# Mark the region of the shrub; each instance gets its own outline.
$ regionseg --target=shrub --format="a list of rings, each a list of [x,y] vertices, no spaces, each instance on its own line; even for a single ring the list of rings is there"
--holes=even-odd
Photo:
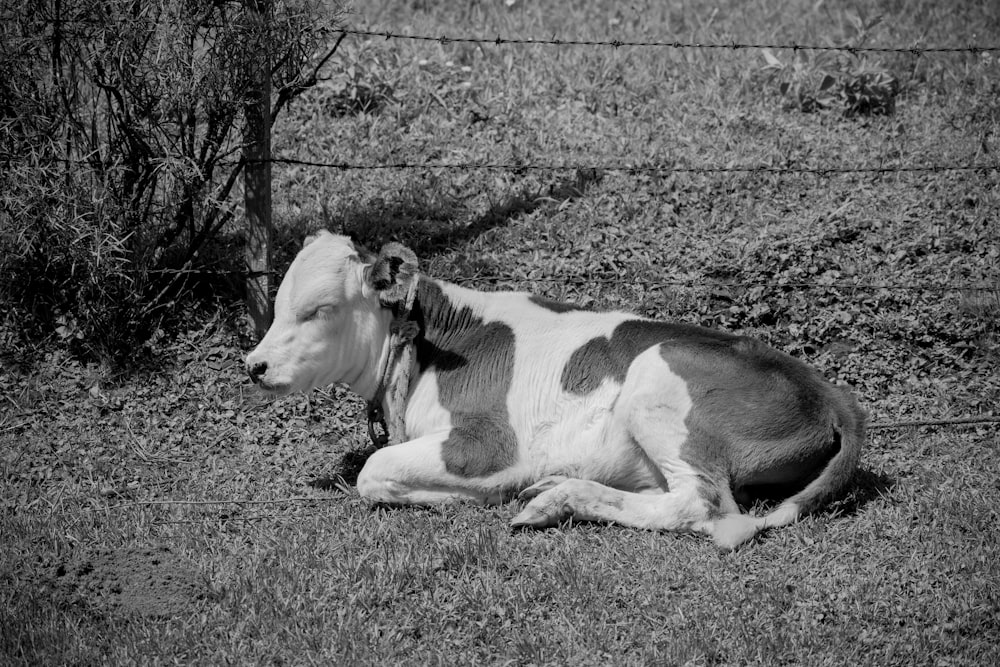
[[[343,70],[332,77],[327,85],[323,98],[327,113],[333,116],[341,116],[375,111],[394,100],[393,94],[397,84],[394,79],[398,76],[398,63],[385,63],[377,50],[370,48],[370,42],[364,42],[359,47],[347,46],[343,50],[342,57],[347,63]]]
[[[870,18],[859,12],[845,15],[847,35],[843,39],[829,44],[844,49],[840,51],[795,51],[792,60],[783,63],[770,49],[761,49],[765,62],[764,71],[769,78],[777,82],[779,93],[786,99],[786,108],[793,108],[805,112],[814,112],[824,110],[839,110],[845,117],[892,114],[895,109],[895,100],[899,90],[898,79],[877,61],[860,55],[858,51],[866,42],[872,30],[881,23],[881,16]]]
[[[115,359],[126,357],[160,324],[205,247],[232,219],[236,209],[229,199],[242,168],[240,135],[244,106],[256,88],[262,53],[271,53],[270,69],[275,101],[271,121],[293,98],[315,83],[318,69],[334,52],[328,43],[343,10],[324,0],[222,0],[196,4],[183,0],[41,0],[29,3],[0,0],[4,49],[0,56],[0,153],[5,163],[0,181],[4,206],[0,223],[0,293],[8,318],[16,320],[25,339],[54,334],[76,343],[85,352]]]

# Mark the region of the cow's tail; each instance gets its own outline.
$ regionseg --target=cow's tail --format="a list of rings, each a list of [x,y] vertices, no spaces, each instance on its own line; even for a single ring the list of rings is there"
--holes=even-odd
[[[819,475],[800,491],[784,501],[774,510],[762,517],[738,513],[729,514],[713,522],[712,531],[713,539],[720,548],[731,550],[749,540],[762,530],[789,525],[801,517],[817,510],[844,492],[852,479],[857,467],[866,432],[866,417],[854,398],[844,390],[838,387],[839,397],[834,403],[831,418],[834,436],[839,442],[839,449]]]

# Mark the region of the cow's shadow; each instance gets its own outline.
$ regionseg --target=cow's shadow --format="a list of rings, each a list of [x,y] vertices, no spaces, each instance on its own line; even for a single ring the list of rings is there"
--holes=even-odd
[[[376,450],[375,446],[370,445],[362,448],[350,450],[343,454],[340,459],[333,467],[333,473],[319,476],[307,482],[307,485],[321,491],[343,490],[344,485],[352,487],[356,486],[358,476],[366,461]]]
[[[866,469],[860,468],[855,473],[852,485],[847,494],[841,499],[831,503],[829,511],[844,515],[851,516],[857,514],[859,510],[872,501],[884,496],[895,486],[895,479],[885,474]]]
[[[844,496],[832,502],[820,511],[821,514],[844,516],[853,516],[869,503],[883,496],[895,486],[895,479],[885,474],[860,467],[855,473],[850,487]],[[343,490],[344,485],[356,486],[358,475],[368,459],[377,449],[372,445],[347,451],[334,466],[332,475],[320,476],[308,482],[309,486],[322,491]],[[751,510],[759,517],[778,506],[781,501],[793,494],[797,489],[770,487],[761,489],[748,500],[742,509]]]
[[[832,514],[849,516],[857,514],[865,505],[887,493],[895,485],[895,480],[887,475],[862,468],[858,468],[847,491],[842,497],[831,502],[818,513],[823,514]],[[770,486],[754,488],[746,497],[739,499],[741,507],[744,511],[751,510],[758,516],[766,514],[779,505],[782,501],[798,492],[803,487]]]

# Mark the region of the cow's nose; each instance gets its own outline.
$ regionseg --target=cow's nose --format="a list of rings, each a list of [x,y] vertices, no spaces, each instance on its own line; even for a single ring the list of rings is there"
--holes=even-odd
[[[258,361],[253,363],[247,362],[246,367],[247,372],[251,380],[255,383],[259,383],[261,378],[267,371],[268,367],[266,361]]]

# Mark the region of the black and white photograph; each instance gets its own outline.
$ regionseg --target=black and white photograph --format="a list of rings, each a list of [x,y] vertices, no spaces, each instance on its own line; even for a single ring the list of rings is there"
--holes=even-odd
[[[1000,661],[1000,1],[981,0],[0,0],[0,665],[539,666],[986,666]]]

